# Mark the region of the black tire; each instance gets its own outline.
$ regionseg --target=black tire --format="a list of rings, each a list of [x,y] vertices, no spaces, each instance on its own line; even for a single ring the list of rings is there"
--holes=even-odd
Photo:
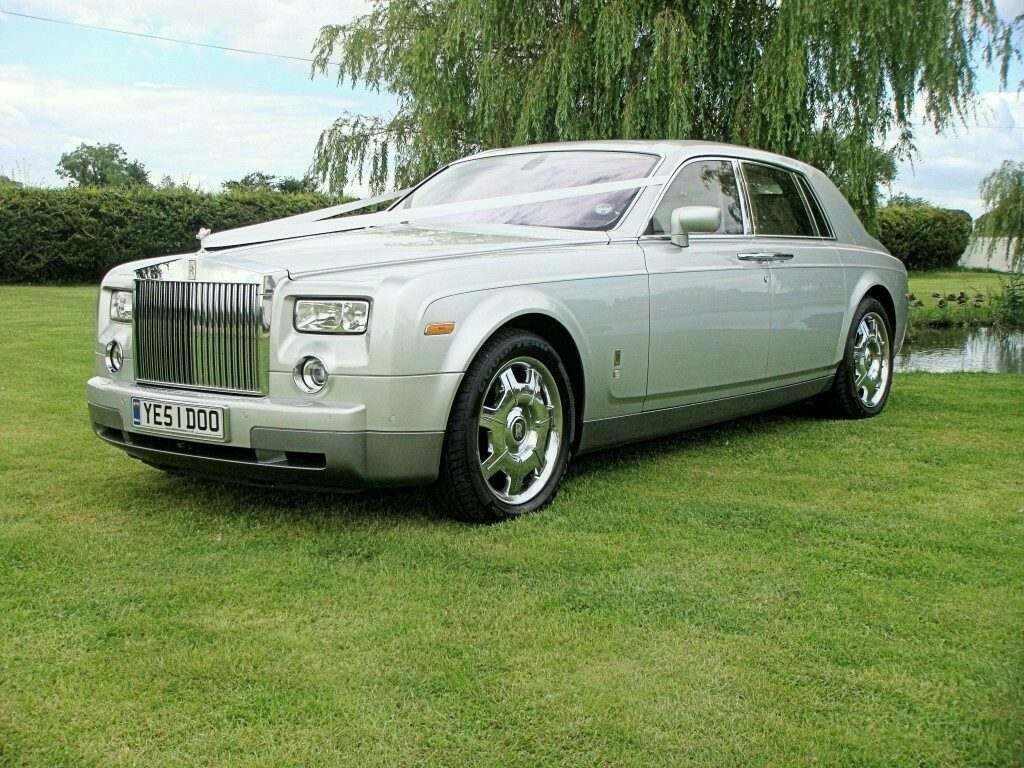
[[[552,501],[563,479],[570,455],[575,421],[575,402],[569,376],[558,353],[546,340],[532,333],[516,329],[510,329],[498,333],[486,343],[467,370],[454,401],[448,422],[435,497],[445,513],[460,520],[485,523],[507,520],[541,509]],[[501,491],[492,487],[484,477],[481,465],[482,443],[489,435],[480,424],[480,414],[500,372],[524,358],[540,362],[550,377],[544,394],[550,394],[550,386],[556,386],[558,391],[560,419],[549,416],[550,429],[557,429],[558,440],[544,466],[544,481],[539,473],[527,476],[539,487],[528,487],[532,496],[522,503],[511,503],[499,497]],[[544,445],[550,445],[551,438],[546,436]],[[500,473],[491,483],[502,480]]]
[[[832,417],[844,419],[864,419],[876,416],[885,408],[891,389],[893,374],[893,321],[883,305],[876,299],[868,297],[861,301],[854,315],[848,334],[843,359],[838,368],[831,388],[821,399]],[[880,391],[872,398],[867,398],[858,383],[856,344],[860,327],[865,318],[879,318],[884,326],[887,342],[886,360],[887,372]]]

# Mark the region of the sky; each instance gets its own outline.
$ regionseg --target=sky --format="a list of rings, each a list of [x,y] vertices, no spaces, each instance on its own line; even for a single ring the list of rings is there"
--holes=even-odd
[[[334,76],[311,79],[307,63],[193,47],[23,19],[0,13],[0,173],[20,181],[44,185],[62,184],[53,171],[61,155],[82,143],[121,143],[129,157],[141,160],[156,181],[165,176],[213,191],[223,182],[256,170],[280,176],[301,177],[308,168],[319,133],[344,111],[388,116],[395,108],[391,96],[335,83]],[[307,58],[320,26],[345,22],[368,10],[368,0],[343,0],[331,4],[309,0],[127,0],[118,3],[107,0],[0,0],[0,9],[115,28]],[[893,190],[978,214],[983,212],[977,189],[982,177],[1005,159],[1024,160],[1024,96],[1015,89],[1024,78],[1024,66],[1017,62],[1010,72],[1010,90],[1000,92],[995,71],[980,71],[978,108],[968,121],[938,136],[928,127],[917,129],[915,158],[901,164]],[[1024,0],[996,0],[1004,19],[1024,13]]]

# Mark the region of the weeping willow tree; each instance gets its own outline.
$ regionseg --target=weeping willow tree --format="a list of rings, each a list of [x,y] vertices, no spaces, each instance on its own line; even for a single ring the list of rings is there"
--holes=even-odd
[[[347,24],[323,27],[314,46],[313,75],[336,71],[338,80],[389,92],[397,98],[397,111],[390,117],[344,114],[321,134],[312,169],[335,193],[356,179],[377,191],[417,180],[443,164],[480,149],[544,141],[619,138],[689,138],[732,142],[799,157],[830,173],[861,213],[872,218],[879,181],[894,175],[894,156],[910,152],[921,113],[937,130],[966,115],[972,107],[978,62],[1001,67],[1004,86],[1010,61],[1017,56],[1015,24],[1001,23],[992,0],[377,0],[371,11]]]
[[[978,220],[975,236],[987,239],[988,258],[992,257],[998,247],[1004,247],[1007,261],[1015,272],[1024,272],[1024,162],[1005,161],[1000,167],[984,178],[980,186],[980,191],[986,211]]]

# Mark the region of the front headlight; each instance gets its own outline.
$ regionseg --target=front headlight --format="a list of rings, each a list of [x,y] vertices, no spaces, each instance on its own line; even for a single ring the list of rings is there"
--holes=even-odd
[[[294,326],[297,331],[304,333],[347,334],[360,334],[366,332],[370,305],[368,301],[353,299],[302,299],[295,302]]]
[[[110,308],[110,319],[115,321],[124,322],[131,322],[133,315],[133,295],[131,291],[116,290],[111,293]]]

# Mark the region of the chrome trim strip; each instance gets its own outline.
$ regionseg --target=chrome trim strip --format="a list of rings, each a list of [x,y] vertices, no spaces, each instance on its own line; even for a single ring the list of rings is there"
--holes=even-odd
[[[741,216],[744,230],[743,236],[754,235],[752,213],[749,200],[747,196],[745,181],[740,166],[740,161],[735,158],[731,158],[732,166],[737,187],[737,191],[740,202],[741,212]]]
[[[647,410],[631,414],[584,422],[578,452],[580,454],[627,443],[664,436],[765,411],[814,396],[828,389],[835,375],[831,374],[825,376],[739,395],[733,395],[677,406]]]

